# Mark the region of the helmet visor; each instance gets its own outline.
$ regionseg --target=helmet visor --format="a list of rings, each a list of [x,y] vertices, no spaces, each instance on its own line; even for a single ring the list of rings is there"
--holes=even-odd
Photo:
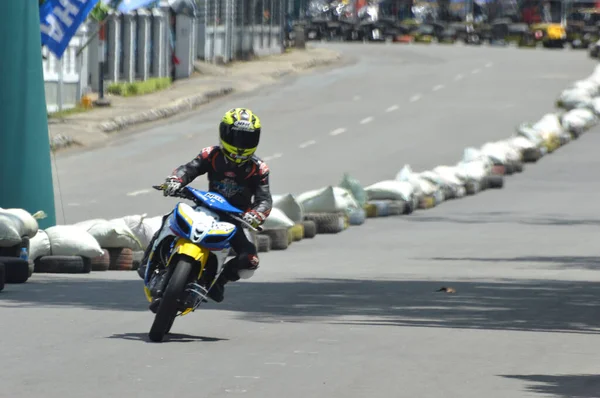
[[[255,148],[258,146],[260,135],[260,131],[249,131],[239,130],[234,127],[225,131],[221,138],[230,145],[239,149],[248,149]]]

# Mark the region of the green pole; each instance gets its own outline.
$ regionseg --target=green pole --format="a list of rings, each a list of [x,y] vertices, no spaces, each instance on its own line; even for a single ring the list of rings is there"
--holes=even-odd
[[[0,208],[22,208],[32,213],[42,210],[47,214],[47,218],[38,221],[41,229],[55,225],[56,221],[49,140],[41,51],[41,37],[39,13],[39,2],[35,0],[2,0],[0,4],[0,52],[4,58],[0,66]]]

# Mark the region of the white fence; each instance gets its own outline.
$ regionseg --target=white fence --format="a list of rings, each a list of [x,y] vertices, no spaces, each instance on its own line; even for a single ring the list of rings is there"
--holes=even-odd
[[[194,62],[198,59],[210,62],[223,63],[283,52],[284,14],[288,0],[200,0],[196,15],[182,13],[176,14],[168,7],[155,8],[150,10],[142,9],[126,14],[111,11],[106,22],[106,44],[103,48],[97,34],[98,24],[90,21],[83,26],[72,40],[62,59],[58,60],[44,48],[43,53],[47,58],[43,64],[48,112],[75,107],[86,92],[90,90],[98,92],[101,74],[106,84],[122,81],[131,82],[156,77],[173,77],[177,79],[190,77],[194,70]],[[76,58],[77,53],[90,38],[88,45]],[[100,71],[100,60],[104,60],[104,69]],[[174,66],[173,55],[180,63]]]

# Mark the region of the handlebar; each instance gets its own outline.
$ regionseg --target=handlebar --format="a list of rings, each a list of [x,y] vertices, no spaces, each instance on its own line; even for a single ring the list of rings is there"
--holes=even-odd
[[[227,217],[237,221],[251,229],[258,232],[263,231],[263,228],[260,226],[256,227],[256,228],[247,222],[242,218],[236,215],[230,213],[222,212],[216,211],[221,213]],[[196,198],[185,189],[182,189],[172,195],[168,195],[171,196],[191,200],[198,204]],[[160,191],[164,191],[166,187],[166,184],[162,184],[160,185],[153,185],[152,188]]]

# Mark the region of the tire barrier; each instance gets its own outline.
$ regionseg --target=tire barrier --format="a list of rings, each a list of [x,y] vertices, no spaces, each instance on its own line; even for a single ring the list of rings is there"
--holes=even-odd
[[[264,230],[258,234],[245,231],[261,253],[277,250],[286,250],[296,242],[306,239],[312,239],[319,234],[338,234],[353,226],[360,226],[377,217],[408,216],[415,211],[434,208],[449,200],[455,200],[490,189],[502,189],[510,176],[523,172],[526,163],[535,163],[577,139],[598,123],[600,116],[600,65],[591,75],[567,87],[558,97],[555,111],[544,115],[537,123],[524,123],[518,126],[514,135],[504,140],[486,143],[480,148],[466,148],[460,161],[455,165],[441,165],[423,172],[415,172],[406,164],[394,177],[363,187],[358,181],[345,173],[338,186],[329,186],[299,194],[274,195],[274,208],[263,226]],[[40,231],[36,220],[45,217],[42,212],[31,214],[21,209],[0,209],[0,291],[7,284],[24,284],[34,273],[81,274],[92,272],[143,270],[140,264],[147,246],[162,224],[162,216],[148,218],[144,215],[134,215],[112,220],[95,219],[72,225],[59,225]]]

